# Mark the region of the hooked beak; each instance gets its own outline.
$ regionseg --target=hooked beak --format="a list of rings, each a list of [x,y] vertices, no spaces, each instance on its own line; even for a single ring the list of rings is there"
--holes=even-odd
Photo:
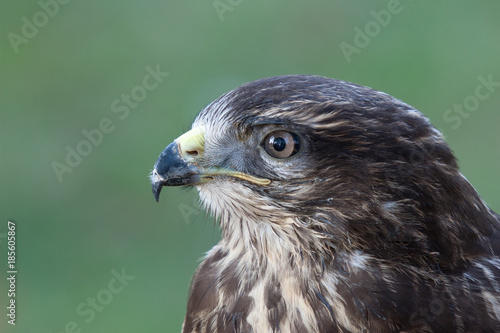
[[[199,162],[203,157],[205,145],[205,132],[203,127],[197,127],[189,131],[179,137],[166,147],[157,160],[151,175],[152,190],[156,201],[158,201],[163,186],[184,186],[202,184],[219,175],[230,176],[251,182],[260,185],[266,185],[272,182],[268,179],[260,178],[244,173],[228,169],[213,167],[205,168],[200,166]]]

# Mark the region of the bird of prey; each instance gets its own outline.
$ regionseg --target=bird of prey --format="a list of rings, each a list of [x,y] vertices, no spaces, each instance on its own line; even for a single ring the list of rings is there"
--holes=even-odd
[[[202,110],[193,123],[191,130],[174,140],[159,156],[151,175],[154,196],[158,200],[162,186],[193,186],[198,189],[201,201],[217,220],[222,231],[222,239],[206,255],[192,279],[182,332],[500,332],[500,217],[490,209],[459,170],[454,155],[441,134],[421,112],[385,93],[351,83],[317,76],[291,75],[266,78],[245,84],[223,95]]]

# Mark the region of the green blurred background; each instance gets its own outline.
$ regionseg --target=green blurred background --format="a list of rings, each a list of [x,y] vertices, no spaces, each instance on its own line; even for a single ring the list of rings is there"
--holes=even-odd
[[[159,205],[154,201],[147,176],[164,147],[187,129],[199,110],[219,95],[243,83],[263,77],[293,73],[316,74],[351,81],[389,93],[423,111],[444,134],[459,159],[462,171],[492,208],[500,212],[499,178],[500,166],[500,87],[495,87],[462,121],[445,119],[446,111],[456,104],[471,103],[480,77],[500,83],[500,1],[457,1],[450,5],[440,2],[392,1],[258,1],[242,0],[198,1],[70,1],[61,5],[54,0],[1,2],[0,143],[0,297],[1,303],[0,332],[179,332],[185,309],[189,282],[202,254],[218,241],[220,233],[210,217],[198,208],[196,190],[164,189]],[[8,219],[17,223],[17,326],[7,325],[6,238]],[[67,150],[79,147],[89,154],[58,179],[52,163],[66,164]],[[93,131],[106,117],[113,130],[88,150],[82,130]],[[168,74],[154,89],[142,89],[144,76],[157,69]],[[134,94],[140,101],[133,108],[120,101],[123,94]],[[340,45],[360,46],[347,58]],[[121,283],[113,278],[124,270],[129,279]],[[357,36],[357,31],[368,29],[368,38]],[[388,8],[395,12],[387,17]],[[95,309],[90,303],[97,298]]]

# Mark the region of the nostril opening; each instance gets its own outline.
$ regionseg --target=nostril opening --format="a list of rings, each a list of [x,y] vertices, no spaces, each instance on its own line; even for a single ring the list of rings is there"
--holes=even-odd
[[[186,151],[186,154],[192,157],[194,157],[198,156],[198,151],[196,150],[189,150],[191,151]]]

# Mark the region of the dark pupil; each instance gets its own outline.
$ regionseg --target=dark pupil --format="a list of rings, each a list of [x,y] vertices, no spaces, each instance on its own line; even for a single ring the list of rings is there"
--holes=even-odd
[[[273,139],[273,146],[276,151],[282,151],[285,149],[286,145],[286,141],[284,138],[280,137]]]

